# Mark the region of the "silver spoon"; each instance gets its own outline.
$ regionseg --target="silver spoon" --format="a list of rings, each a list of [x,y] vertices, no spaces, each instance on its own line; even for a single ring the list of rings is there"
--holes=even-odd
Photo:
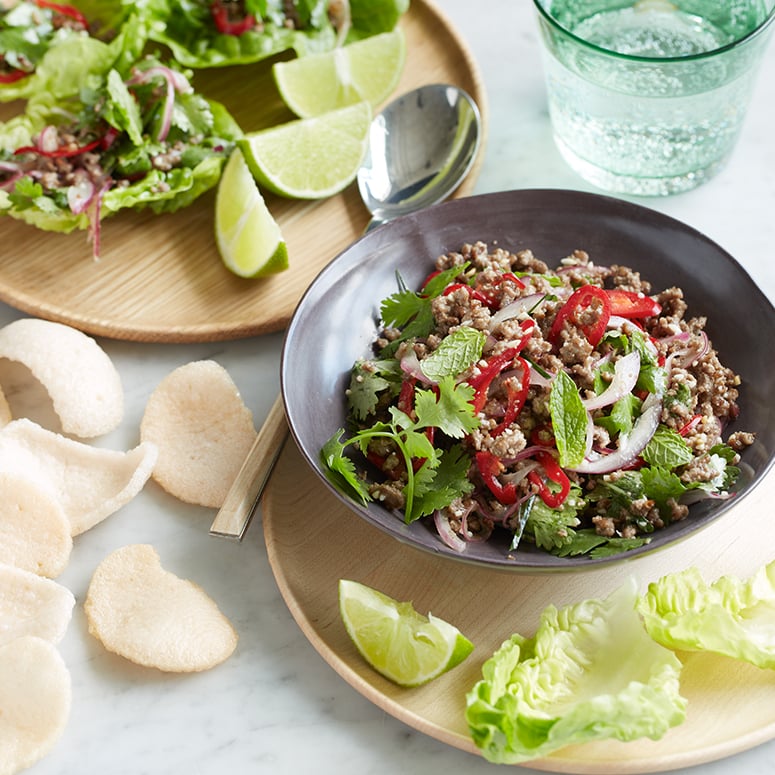
[[[366,231],[398,217],[442,201],[456,189],[469,171],[476,157],[481,141],[481,117],[477,106],[467,93],[458,87],[444,84],[433,84],[420,87],[394,100],[372,120],[369,137],[369,149],[357,177],[361,197],[373,216]],[[242,540],[288,433],[281,397],[277,397],[210,528],[211,535]]]
[[[366,231],[392,219],[442,201],[454,191],[469,171],[476,157],[481,138],[481,118],[478,108],[469,95],[460,88],[445,84],[433,84],[420,87],[394,100],[372,120],[369,135],[369,148],[356,178],[361,197],[372,216]]]

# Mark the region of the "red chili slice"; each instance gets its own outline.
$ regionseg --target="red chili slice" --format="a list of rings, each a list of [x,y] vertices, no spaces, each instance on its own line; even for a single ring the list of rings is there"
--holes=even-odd
[[[518,361],[522,371],[519,387],[515,388],[510,380],[506,384],[506,390],[508,398],[507,408],[503,419],[491,432],[492,437],[497,437],[508,427],[512,424],[523,407],[526,400],[530,385],[530,369],[529,365],[523,358],[516,356],[514,360]]]
[[[610,302],[611,314],[629,319],[636,319],[652,317],[661,314],[662,306],[654,299],[641,293],[615,289],[606,291]]]
[[[65,16],[73,20],[82,25],[84,29],[88,29],[88,21],[84,15],[77,9],[70,5],[55,3],[48,0],[33,0],[38,7],[48,9]]]
[[[496,455],[483,449],[475,454],[475,458],[476,464],[483,481],[495,498],[503,505],[509,505],[515,503],[517,499],[517,492],[516,487],[512,482],[505,485],[498,480],[498,476],[503,470],[503,465]]]
[[[235,21],[231,18],[229,10],[225,4],[219,0],[211,4],[211,14],[215,25],[220,33],[235,36],[239,36],[247,32],[256,26],[256,18],[252,15],[247,15],[243,18]]]
[[[533,456],[542,465],[546,478],[561,486],[560,490],[555,492],[550,489],[546,481],[534,470],[528,473],[528,480],[538,488],[538,493],[544,503],[550,508],[557,508],[563,504],[570,491],[570,482],[568,476],[559,465],[553,455],[548,452],[540,451]]]
[[[475,376],[469,379],[468,383],[475,391],[473,402],[474,409],[476,413],[480,412],[483,408],[486,401],[488,388],[497,375],[512,363],[518,351],[517,347],[509,348],[499,355],[495,356],[488,360],[484,368]]]
[[[555,345],[566,320],[580,329],[593,347],[600,343],[611,315],[611,304],[608,294],[602,288],[592,285],[584,285],[577,289],[560,309],[556,315],[550,330],[548,338]],[[600,308],[600,313],[593,323],[585,324],[580,319],[580,314],[596,303]]]
[[[61,147],[51,151],[45,151],[35,146],[25,146],[18,148],[14,151],[15,155],[26,153],[35,153],[41,156],[49,158],[71,158],[88,152],[102,146],[103,138],[98,139],[90,142],[83,146],[79,146],[75,148],[69,148]]]
[[[9,84],[14,83],[32,74],[22,70],[14,70],[6,73],[0,73],[0,84]]]

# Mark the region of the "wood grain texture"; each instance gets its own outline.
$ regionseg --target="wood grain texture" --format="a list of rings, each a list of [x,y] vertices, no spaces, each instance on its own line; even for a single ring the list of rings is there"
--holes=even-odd
[[[775,556],[769,536],[775,485],[775,470],[735,508],[694,536],[649,555],[590,571],[533,575],[487,569],[447,559],[402,544],[355,516],[328,490],[305,463],[294,443],[287,443],[263,499],[263,524],[269,559],[284,600],[303,632],[320,654],[350,685],[386,712],[426,734],[462,750],[476,753],[464,720],[465,694],[481,676],[481,664],[514,632],[532,636],[542,608],[551,603],[560,606],[592,597],[604,597],[632,574],[644,588],[659,576],[696,565],[709,581],[727,573],[746,577]],[[684,666],[680,685],[688,703],[687,720],[658,741],[642,740],[625,743],[606,741],[570,747],[528,765],[551,772],[628,775],[687,767],[732,755],[775,737],[775,671],[762,670],[742,662],[710,654],[680,654]],[[358,580],[401,600],[412,600],[420,612],[430,611],[458,626],[475,644],[475,651],[463,664],[425,686],[415,689],[400,689],[370,669],[355,650],[338,617],[338,579]]]
[[[307,286],[329,261],[364,231],[369,218],[354,183],[341,194],[325,201],[301,202],[266,196],[267,204],[281,226],[289,250],[290,270],[261,281],[239,279],[222,266],[213,235],[214,191],[176,214],[121,213],[103,222],[100,261],[93,262],[84,231],[67,235],[47,233],[8,218],[0,219],[0,300],[33,315],[73,325],[93,335],[137,341],[162,342],[190,342],[234,339],[283,329]],[[483,83],[474,60],[461,36],[431,0],[414,0],[400,24],[406,36],[407,58],[402,78],[394,96],[425,83],[447,82],[462,86],[477,101],[486,125],[487,107]],[[201,92],[226,104],[246,132],[294,119],[279,98],[271,78],[269,62],[249,66],[198,71],[193,82]],[[482,158],[482,149],[471,172],[455,195],[471,194]],[[11,117],[21,105],[0,105],[0,121]]]

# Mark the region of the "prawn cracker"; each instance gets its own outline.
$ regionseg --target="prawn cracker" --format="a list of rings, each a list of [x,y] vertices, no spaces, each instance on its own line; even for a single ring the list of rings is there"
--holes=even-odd
[[[50,752],[63,733],[70,715],[72,694],[70,673],[56,647],[46,639],[26,635],[0,646],[0,768],[0,775],[11,775],[32,766]]]
[[[221,506],[257,435],[251,411],[246,407],[235,384],[226,370],[213,360],[194,361],[177,368],[162,380],[150,396],[141,423],[141,439],[156,444],[159,450],[159,459],[153,474],[154,479],[169,493],[185,502],[215,508]]]
[[[157,458],[157,450],[153,444],[145,442],[127,451],[111,450],[92,446],[45,429],[28,419],[17,419],[0,430],[0,469],[26,473],[59,502],[70,523],[72,537],[81,534],[118,510],[138,494],[150,477]]]
[[[197,584],[180,578],[162,567],[157,551],[147,543],[123,546],[109,555],[98,565],[90,582],[84,606],[90,633],[110,651],[138,664],[168,672],[198,672],[211,668],[227,659],[236,647],[238,639],[236,631],[211,598]]]
[[[43,386],[52,401],[54,411],[59,419],[62,432],[82,438],[93,438],[114,430],[122,421],[124,409],[124,394],[119,374],[110,358],[95,340],[82,332],[67,325],[35,318],[22,318],[0,328],[0,357],[22,364],[28,369],[33,378]]]
[[[0,646],[23,636],[33,636],[47,640],[55,644],[61,641],[71,620],[75,599],[71,591],[57,582],[13,566],[0,563]]]
[[[73,545],[70,522],[59,503],[49,492],[46,487],[18,473],[0,470],[0,563],[5,563],[50,578],[55,578],[64,571],[69,561]]]

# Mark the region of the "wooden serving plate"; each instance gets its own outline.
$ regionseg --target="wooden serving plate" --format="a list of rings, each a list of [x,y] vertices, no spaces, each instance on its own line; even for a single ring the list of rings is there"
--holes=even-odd
[[[265,280],[244,280],[230,273],[221,263],[213,235],[214,194],[213,190],[179,213],[156,216],[151,213],[121,213],[103,222],[100,261],[93,262],[84,231],[67,235],[43,232],[9,218],[0,218],[0,300],[29,314],[66,323],[92,334],[127,340],[157,342],[188,342],[226,340],[283,329],[305,289],[327,262],[362,233],[370,219],[354,184],[338,195],[325,201],[301,202],[266,196],[268,206],[279,223],[289,248],[290,269]],[[486,127],[487,106],[483,82],[467,45],[441,11],[429,0],[414,0],[399,24],[406,36],[407,60],[395,97],[424,83],[447,82],[465,88],[478,104]],[[203,94],[224,103],[247,132],[295,119],[283,104],[272,81],[269,61],[249,66],[198,71],[193,83]],[[481,149],[470,173],[455,195],[471,194],[482,159]],[[20,103],[0,105],[0,122],[22,109]]]
[[[657,552],[595,570],[534,575],[491,570],[435,556],[400,543],[352,514],[320,481],[291,442],[286,445],[263,499],[263,523],[268,555],[277,583],[293,617],[316,650],[349,684],[383,710],[421,732],[457,748],[477,754],[464,720],[465,694],[481,676],[481,664],[514,632],[532,636],[541,611],[550,603],[560,606],[592,597],[603,598],[632,574],[643,587],[665,574],[696,565],[709,581],[727,573],[746,577],[775,556],[771,540],[772,501],[775,496],[775,472],[771,472],[741,503],[697,534]],[[775,673],[715,654],[682,654],[681,691],[688,701],[687,720],[658,741],[605,741],[573,746],[527,764],[536,769],[565,773],[627,774],[663,771],[712,761],[740,752],[775,737]],[[459,627],[475,644],[475,651],[463,664],[422,688],[403,689],[382,678],[363,661],[343,628],[338,611],[338,582],[342,577],[360,581],[400,600],[412,600],[419,611],[434,613]]]

